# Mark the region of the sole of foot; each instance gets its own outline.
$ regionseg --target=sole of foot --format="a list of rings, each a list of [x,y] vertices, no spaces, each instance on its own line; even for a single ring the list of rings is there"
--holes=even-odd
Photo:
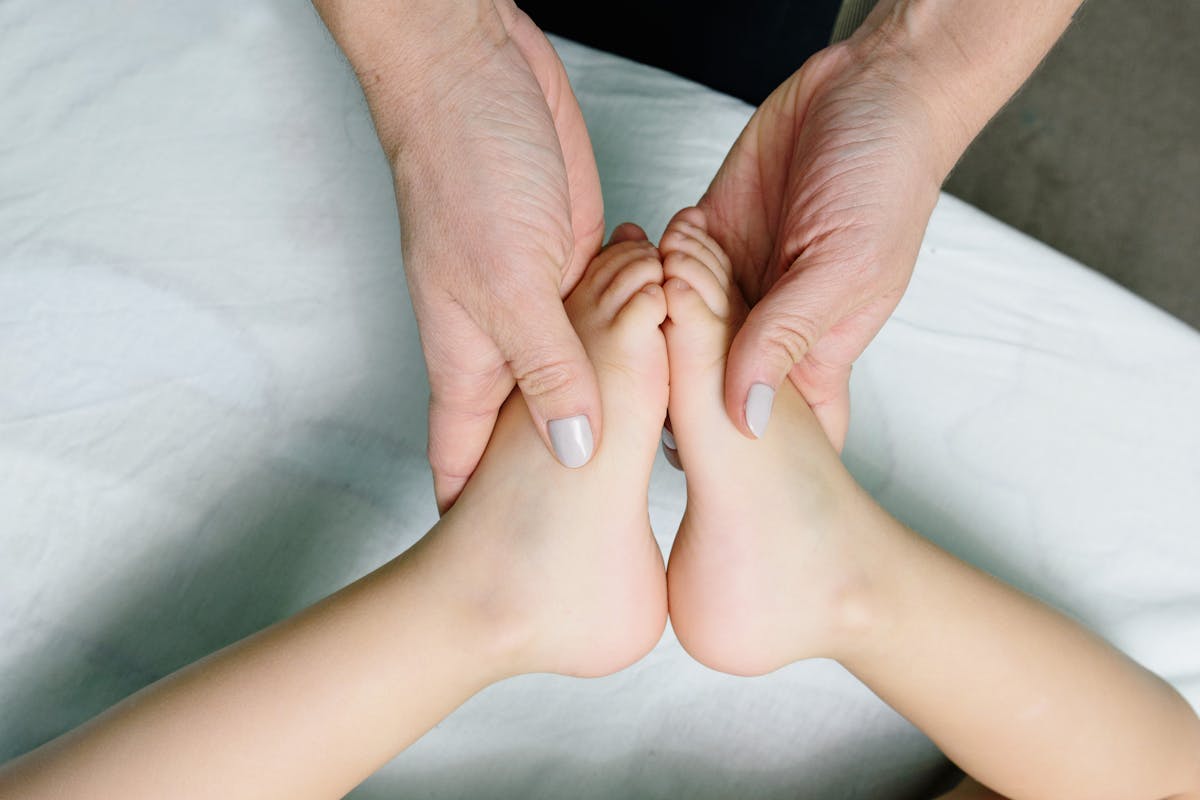
[[[665,341],[660,326],[667,314],[659,252],[634,225],[619,228],[613,242],[595,258],[564,305],[596,370],[604,413],[602,429],[591,460],[579,469],[564,468],[547,450],[518,392],[502,408],[490,443],[477,471],[443,521],[462,531],[455,541],[465,558],[478,565],[471,587],[484,613],[494,619],[506,652],[512,653],[512,672],[550,672],[585,677],[610,674],[638,660],[658,643],[666,622],[666,593],[663,558],[649,526],[647,489],[667,403],[668,373]]]
[[[695,208],[682,210],[670,223],[661,243],[668,317],[664,325],[670,373],[669,418],[677,457],[687,478],[687,507],[669,560],[668,587],[671,622],[682,645],[699,661],[719,671],[742,675],[764,674],[801,658],[836,655],[843,639],[852,635],[870,620],[863,540],[854,534],[852,514],[862,496],[799,393],[786,381],[775,397],[770,426],[759,440],[745,437],[728,419],[724,403],[726,353],[748,309],[733,279],[729,259],[706,231],[704,213]]]

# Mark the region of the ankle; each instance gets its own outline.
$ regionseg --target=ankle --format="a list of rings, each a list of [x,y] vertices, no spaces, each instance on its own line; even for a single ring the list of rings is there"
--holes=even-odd
[[[858,507],[853,519],[843,530],[855,537],[853,556],[847,559],[847,568],[831,585],[827,598],[828,623],[826,655],[847,666],[870,657],[876,646],[894,626],[898,611],[897,570],[906,569],[905,545],[910,534],[863,494],[865,503]]]
[[[887,609],[880,583],[865,571],[856,571],[837,578],[828,590],[822,606],[823,616],[817,651],[808,653],[807,657],[828,657],[843,663],[854,659],[876,635],[885,622]]]
[[[514,579],[515,570],[511,564],[512,550],[504,548],[508,540],[493,535],[498,516],[483,520],[470,503],[459,502],[447,512],[426,538],[416,546],[417,557],[430,559],[426,569],[436,571],[447,588],[445,603],[472,657],[489,666],[492,682],[531,671],[529,654],[537,637],[537,623],[528,589]]]

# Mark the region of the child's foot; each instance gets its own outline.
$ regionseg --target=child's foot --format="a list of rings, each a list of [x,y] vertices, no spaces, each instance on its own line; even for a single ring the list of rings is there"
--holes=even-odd
[[[647,488],[666,410],[668,378],[665,341],[660,327],[666,312],[659,253],[635,225],[619,227],[611,244],[595,258],[566,302],[567,311],[597,371],[604,413],[602,431],[592,460],[580,469],[565,469],[548,452],[534,428],[523,400],[515,393],[504,406],[482,462],[455,505],[444,517],[439,534],[462,552],[462,558],[480,566],[470,588],[497,626],[512,630],[513,672],[545,671],[584,676],[610,674],[639,659],[659,641],[666,622],[666,589],[662,555],[649,526]]]
[[[677,214],[661,240],[669,321],[664,323],[670,366],[669,417],[677,456],[687,477],[687,508],[671,554],[668,576],[670,616],[679,641],[696,659],[717,670],[744,675],[763,674],[803,657],[834,655],[840,641],[866,613],[860,602],[863,544],[848,522],[859,489],[845,470],[803,399],[787,381],[778,391],[769,429],[756,441],[745,437],[728,421],[723,400],[726,358],[731,340],[747,311],[724,252],[706,233],[704,213],[692,207]]]

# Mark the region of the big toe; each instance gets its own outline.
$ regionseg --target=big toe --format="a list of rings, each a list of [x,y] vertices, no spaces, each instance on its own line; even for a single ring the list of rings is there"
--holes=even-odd
[[[673,378],[679,373],[679,377],[691,380],[697,373],[713,371],[721,374],[733,332],[728,320],[714,312],[697,289],[690,282],[678,277],[670,277],[664,284],[667,318],[663,326]]]
[[[663,275],[662,265],[657,259],[643,257],[636,258],[617,268],[591,308],[583,310],[584,315],[594,315],[596,346],[618,349],[622,359],[638,361],[652,343],[657,343],[659,351],[663,348],[662,335],[659,327],[666,317],[666,300],[662,285]]]
[[[662,284],[662,267],[656,259],[638,257],[617,268],[602,290],[588,304],[575,303],[573,320],[597,371],[604,407],[606,431],[615,425],[637,442],[648,441],[652,454],[658,429],[664,418],[668,396],[668,357],[661,325],[666,317],[666,298]]]
[[[639,345],[647,338],[660,336],[659,327],[666,318],[667,310],[665,294],[661,285],[651,282],[643,285],[627,299],[623,307],[618,311],[614,320],[614,327],[623,342],[633,345]]]
[[[693,460],[706,439],[725,425],[722,401],[726,355],[732,335],[731,323],[713,312],[693,286],[681,279],[669,278],[664,285],[668,317],[662,327],[666,339],[670,377],[669,411],[680,460],[686,470],[689,464],[689,451]]]

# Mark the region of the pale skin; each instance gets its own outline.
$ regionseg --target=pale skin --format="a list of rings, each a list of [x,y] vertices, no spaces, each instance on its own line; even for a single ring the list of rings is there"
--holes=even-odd
[[[894,310],[908,284],[920,244],[943,181],[969,143],[1034,70],[1066,28],[1081,0],[880,0],[853,37],[815,54],[760,105],[699,203],[709,222],[711,235],[728,252],[735,278],[751,308],[731,347],[725,375],[725,406],[730,420],[747,436],[755,435],[746,414],[750,387],[757,384],[777,390],[787,377],[806,400],[834,446],[840,451],[849,421],[849,379],[851,367]]]
[[[688,477],[688,505],[669,561],[668,582],[672,624],[683,646],[703,664],[742,676],[762,674],[800,659],[817,656],[836,659],[930,737],[963,770],[996,795],[968,782],[958,797],[1063,798],[1200,798],[1200,721],[1187,703],[1169,686],[1070,619],[931,545],[888,515],[852,480],[801,395],[788,385],[779,392],[771,430],[758,443],[739,435],[723,414],[725,356],[748,310],[733,280],[730,260],[706,231],[706,217],[698,208],[678,214],[663,239],[669,321],[664,326],[671,372],[670,414],[677,456]]]
[[[561,61],[543,34],[512,0],[312,0],[359,77],[384,150],[391,161],[403,236],[404,260],[430,377],[429,454],[437,503],[443,511],[453,504],[480,461],[500,409],[514,386],[521,391],[543,442],[569,467],[587,459],[603,438],[609,412],[601,401],[595,372],[561,305],[602,243],[603,207],[595,161],[583,118]],[[918,247],[944,179],[968,144],[1033,71],[1068,25],[1081,0],[881,0],[855,35],[814,55],[762,103],[698,205],[706,212],[714,239],[729,253],[737,283],[752,307],[730,350],[724,385],[726,415],[745,436],[755,436],[746,411],[752,385],[776,392],[786,377],[804,396],[833,445],[840,450],[848,422],[850,368],[895,308],[909,281]],[[560,453],[550,429],[553,422],[572,423],[580,448]]]
[[[610,420],[603,446],[585,468],[563,471],[545,450],[525,402],[515,393],[503,407],[493,439],[460,500],[423,539],[397,559],[311,608],[146,688],[86,725],[0,769],[0,797],[334,798],[343,795],[483,687],[528,671],[598,677],[637,661],[659,641],[669,611],[681,644],[700,662],[736,675],[757,675],[814,655],[836,659],[934,740],[971,777],[947,796],[956,798],[1186,800],[1200,799],[1200,719],[1171,687],[1071,620],[934,547],[887,515],[847,474],[811,409],[793,388],[781,389],[770,430],[757,443],[743,436],[725,415],[722,386],[728,349],[747,311],[727,257],[709,234],[703,210],[686,209],[676,216],[657,250],[634,225],[621,227],[566,301],[566,310],[594,365]],[[666,571],[647,518],[647,484],[667,408],[688,483],[688,506]]]

